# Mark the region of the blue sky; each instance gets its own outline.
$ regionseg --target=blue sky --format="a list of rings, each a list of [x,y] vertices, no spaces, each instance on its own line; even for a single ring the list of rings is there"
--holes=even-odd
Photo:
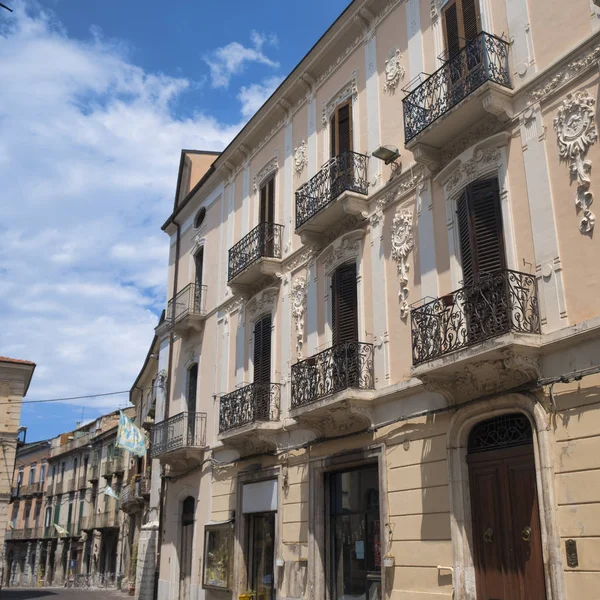
[[[35,361],[38,365],[26,401],[130,389],[141,366],[165,300],[167,237],[159,230],[172,205],[180,148],[222,149],[349,3],[345,0],[284,3],[271,1],[215,3],[174,0],[168,3],[151,0],[53,0],[43,3],[12,0],[13,13],[0,11],[0,170],[2,214],[0,221],[0,354]],[[126,396],[22,407],[22,425],[28,426],[28,440],[42,439],[74,427],[77,422],[125,404]]]

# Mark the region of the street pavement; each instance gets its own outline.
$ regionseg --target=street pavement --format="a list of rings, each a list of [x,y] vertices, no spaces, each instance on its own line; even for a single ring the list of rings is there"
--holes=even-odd
[[[37,599],[44,600],[76,600],[80,599],[89,600],[103,600],[121,598],[128,598],[125,593],[112,590],[100,589],[102,590],[88,590],[69,588],[3,588],[0,592],[0,600],[33,600]]]

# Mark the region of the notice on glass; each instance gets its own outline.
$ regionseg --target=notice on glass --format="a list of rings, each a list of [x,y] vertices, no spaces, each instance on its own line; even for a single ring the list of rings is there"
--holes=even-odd
[[[359,560],[364,560],[364,541],[362,540],[359,540],[355,541],[355,551],[356,559]]]

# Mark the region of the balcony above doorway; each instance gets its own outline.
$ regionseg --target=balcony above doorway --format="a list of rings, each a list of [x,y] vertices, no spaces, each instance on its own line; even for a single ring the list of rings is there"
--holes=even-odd
[[[232,446],[244,452],[274,447],[274,440],[267,435],[280,427],[279,417],[281,390],[281,385],[276,383],[258,384],[253,383],[240,388],[220,398],[219,434],[218,438],[223,444]]]
[[[291,366],[291,416],[309,427],[317,430],[342,428],[347,431],[350,427],[360,428],[370,424],[368,412],[374,396],[375,379],[374,372],[374,349],[372,344],[359,342],[345,342],[334,346],[311,357]]]
[[[207,286],[195,283],[191,283],[186,286],[173,297],[169,300],[164,322],[160,324],[157,330],[165,331],[172,330],[179,334],[184,333],[190,330],[200,330],[205,319],[206,315],[206,304]]]
[[[174,468],[182,467],[197,463],[202,460],[206,443],[206,430],[207,414],[203,412],[183,412],[153,425],[150,434],[151,439],[150,458],[158,458],[162,462],[170,465]]]
[[[296,191],[296,213],[295,220],[296,232],[305,238],[315,235],[322,235],[333,225],[337,223],[346,215],[366,215],[367,211],[368,179],[368,156],[354,152],[347,151],[326,162],[318,173]]]
[[[228,263],[228,285],[238,293],[243,293],[243,291],[255,285],[263,279],[273,277],[280,267],[282,251],[283,226],[275,223],[263,222],[253,229],[229,250]]]
[[[413,375],[434,387],[438,384],[445,394],[459,394],[461,398],[468,399],[479,394],[490,393],[518,385],[536,377],[538,370],[536,355],[541,331],[536,276],[505,269],[492,273],[479,275],[475,280],[462,288],[439,298],[418,302],[411,311]]]
[[[416,161],[425,163],[433,170],[437,170],[441,149],[490,113],[502,121],[512,117],[511,96],[511,83],[509,61],[509,43],[489,33],[482,32],[475,38],[467,42],[463,48],[447,60],[441,67],[408,93],[403,100],[405,147],[413,152]]]

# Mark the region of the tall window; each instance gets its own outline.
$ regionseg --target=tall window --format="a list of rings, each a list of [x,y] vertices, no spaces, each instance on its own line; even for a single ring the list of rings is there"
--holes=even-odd
[[[263,317],[255,323],[254,332],[254,384],[266,384],[270,383],[271,377],[271,329],[272,323],[270,314]]]
[[[23,469],[21,466],[17,474],[17,483],[16,481],[17,487],[17,493],[18,495],[18,491],[23,483],[24,474]]]
[[[481,30],[479,8],[479,0],[452,0],[446,4],[443,10],[444,30],[447,53],[447,58],[451,58],[471,40],[477,37]]]
[[[332,309],[332,329],[333,345],[341,344],[347,342],[354,342],[358,341],[357,284],[356,279],[357,275],[355,262],[338,267],[332,277],[331,285]]]
[[[41,513],[42,504],[41,500],[37,500],[35,505],[34,518],[36,528],[38,526]]]
[[[36,463],[32,463],[30,466],[29,475],[29,485],[33,484],[35,482],[36,472],[36,467],[37,467]]]
[[[12,527],[15,528],[16,526],[19,508],[19,504],[18,502],[13,504],[11,519]]]
[[[77,477],[78,461],[78,459],[76,458],[74,458],[73,475],[74,481]]]
[[[61,465],[61,469],[60,478],[61,482],[64,481],[64,477],[66,465],[65,462],[62,462]]]
[[[69,495],[68,513],[67,522],[67,528],[69,529],[71,525],[73,514],[74,499],[75,495],[72,491]]]
[[[51,505],[47,505],[45,511],[44,526],[46,527],[50,527],[52,523],[52,509]]]
[[[43,484],[45,480],[46,474],[47,465],[46,463],[42,463],[40,469],[40,484]]]
[[[25,506],[24,515],[24,527],[27,528],[29,527],[29,522],[31,514],[31,502],[26,502]]]
[[[198,287],[202,286],[203,280],[203,261],[204,249],[202,246],[194,256],[195,270],[195,282]]]
[[[187,401],[187,407],[189,412],[196,412],[197,408],[197,394],[198,372],[198,363],[194,363],[188,371],[188,378]]]
[[[353,149],[352,144],[353,131],[352,120],[352,102],[351,99],[338,106],[335,110],[330,120],[330,147],[331,157],[333,158]]]
[[[260,223],[275,223],[274,214],[274,209],[275,177],[273,176],[260,187]]]
[[[463,272],[463,281],[467,284],[484,274],[493,272],[506,268],[498,180],[494,179],[478,180],[467,186],[457,203],[457,211],[460,248]]]

